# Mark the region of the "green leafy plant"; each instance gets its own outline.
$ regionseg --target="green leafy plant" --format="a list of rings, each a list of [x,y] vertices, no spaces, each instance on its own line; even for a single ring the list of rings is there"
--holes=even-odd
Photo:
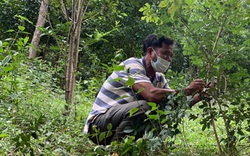
[[[248,13],[249,3],[245,1],[239,1],[235,2],[231,1],[224,2],[214,1],[168,1],[162,0],[155,10],[162,23],[158,31],[162,31],[161,27],[172,26],[172,30],[164,33],[172,34],[183,46],[183,52],[190,61],[189,68],[194,70],[192,75],[198,78],[204,78],[208,81],[211,81],[214,85],[210,92],[214,100],[210,102],[205,102],[199,106],[204,112],[194,118],[203,117],[201,122],[203,131],[211,126],[213,129],[219,151],[221,155],[225,154],[236,155],[237,151],[236,146],[242,141],[250,140],[245,135],[244,131],[249,135],[249,123],[245,124],[249,117],[247,109],[249,106],[249,88],[243,87],[249,83],[249,67],[244,66],[249,63],[249,54],[245,45],[249,42],[249,37],[250,33],[246,25],[249,21],[249,17]],[[222,136],[219,135],[216,123],[217,119],[223,119],[226,135]],[[144,14],[144,19],[153,18],[145,10],[141,10]],[[238,11],[231,15],[232,10],[237,8]],[[236,16],[243,16],[243,19],[237,20]],[[147,7],[150,9],[156,6],[152,6]],[[155,22],[153,19],[151,22]]]

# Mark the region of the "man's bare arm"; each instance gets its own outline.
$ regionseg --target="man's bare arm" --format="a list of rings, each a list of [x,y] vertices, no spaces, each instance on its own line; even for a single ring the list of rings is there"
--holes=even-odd
[[[150,102],[161,102],[168,92],[169,94],[177,91],[173,90],[174,89],[166,89],[158,88],[154,87],[151,83],[145,82],[141,82],[143,83],[137,83],[133,85],[133,89],[136,91],[140,90],[138,89],[142,89],[142,90],[139,94],[146,100]]]

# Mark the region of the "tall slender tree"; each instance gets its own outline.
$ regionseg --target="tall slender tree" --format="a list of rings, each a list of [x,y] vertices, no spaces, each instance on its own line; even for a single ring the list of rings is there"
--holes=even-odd
[[[83,6],[84,0],[72,0],[72,5],[71,24],[69,34],[69,50],[67,63],[66,70],[66,80],[65,99],[67,104],[66,108],[66,112],[68,109],[70,104],[73,104],[73,100],[75,84],[75,76],[77,69],[78,57],[78,53],[80,37],[80,33],[82,21],[83,11]]]
[[[41,35],[40,37],[41,33],[41,30],[40,32],[39,27],[43,27],[46,21],[46,16],[48,12],[49,0],[44,0],[41,2],[41,6],[40,6],[38,19],[37,21],[35,30],[33,36],[31,43],[32,45],[29,50],[29,57],[30,59],[34,59],[36,56],[36,51],[40,41]]]

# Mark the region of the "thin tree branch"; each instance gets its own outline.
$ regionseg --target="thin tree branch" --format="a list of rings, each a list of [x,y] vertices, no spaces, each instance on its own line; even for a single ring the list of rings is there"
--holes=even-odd
[[[90,4],[90,0],[89,0],[84,10],[83,15],[83,17],[86,13],[87,9]]]
[[[223,26],[221,26],[217,34],[217,35],[213,48],[211,52],[211,54],[213,54],[218,43],[219,38],[223,30]]]
[[[69,18],[67,9],[65,0],[60,0],[61,5],[62,7],[61,8],[65,18],[67,21],[70,21],[70,18]]]

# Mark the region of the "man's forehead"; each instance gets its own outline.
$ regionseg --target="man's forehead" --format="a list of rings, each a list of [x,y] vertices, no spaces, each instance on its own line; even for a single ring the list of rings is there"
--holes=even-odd
[[[159,49],[162,49],[164,51],[169,51],[169,50],[173,51],[174,47],[175,46],[171,45],[163,44],[161,48]]]

